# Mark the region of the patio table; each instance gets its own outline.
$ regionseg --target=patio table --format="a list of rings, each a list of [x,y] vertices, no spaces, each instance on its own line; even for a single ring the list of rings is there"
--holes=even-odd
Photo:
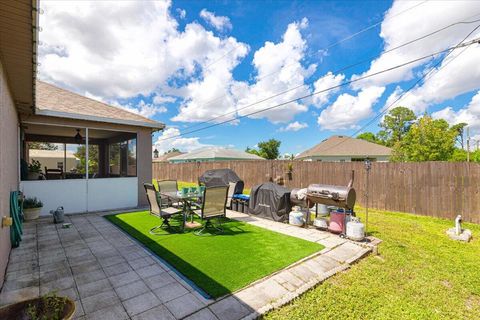
[[[190,193],[184,194],[180,191],[174,192],[176,191],[168,191],[162,192],[160,191],[159,193],[164,196],[171,199],[175,202],[179,202],[183,203],[183,225],[187,227],[187,215],[191,215],[192,220],[189,227],[196,227],[201,225],[199,224],[195,224],[193,221],[193,212],[192,205],[195,200],[201,197],[201,195],[199,192],[195,193]]]

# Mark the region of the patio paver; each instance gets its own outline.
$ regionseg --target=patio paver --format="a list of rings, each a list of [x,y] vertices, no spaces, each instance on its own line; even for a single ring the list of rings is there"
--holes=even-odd
[[[6,276],[6,281],[0,294],[0,306],[38,296],[54,290],[73,299],[77,306],[75,319],[131,319],[140,320],[157,319],[222,320],[253,319],[273,308],[283,305],[317,284],[338,272],[347,269],[353,263],[372,250],[373,246],[361,245],[322,231],[300,228],[235,212],[229,211],[226,216],[267,229],[324,245],[325,249],[230,295],[215,300],[204,297],[174,270],[122,231],[102,217],[103,213],[96,213],[67,216],[66,221],[73,223],[70,228],[64,229],[45,218],[24,224],[24,236],[20,247],[12,250]]]

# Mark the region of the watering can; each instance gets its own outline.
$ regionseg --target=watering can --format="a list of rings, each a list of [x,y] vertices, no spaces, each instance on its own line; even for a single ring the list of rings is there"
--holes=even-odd
[[[51,214],[53,215],[54,221],[55,224],[59,223],[63,223],[64,219],[64,209],[62,205],[55,210],[51,210],[50,213]]]

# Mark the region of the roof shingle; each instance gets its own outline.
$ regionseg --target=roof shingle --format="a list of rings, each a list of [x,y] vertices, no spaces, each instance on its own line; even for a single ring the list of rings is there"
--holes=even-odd
[[[68,118],[107,122],[124,124],[138,126],[150,127],[160,129],[164,129],[164,124],[158,122],[120,108],[109,105],[41,81],[36,81],[36,113],[40,115],[53,116]]]
[[[315,156],[356,156],[360,157],[373,156],[387,156],[391,155],[391,149],[387,147],[360,139],[343,136],[332,136],[311,148],[299,154],[295,159],[303,159]]]

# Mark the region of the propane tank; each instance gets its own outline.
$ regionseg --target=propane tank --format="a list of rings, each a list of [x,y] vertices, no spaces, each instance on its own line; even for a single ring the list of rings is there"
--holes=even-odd
[[[303,226],[305,222],[304,216],[304,212],[300,211],[298,206],[295,206],[289,215],[289,224],[297,226]]]
[[[347,221],[346,228],[346,234],[348,238],[355,241],[359,241],[363,240],[365,236],[365,231],[363,222],[362,224],[359,219],[355,217],[352,217],[348,223]]]

